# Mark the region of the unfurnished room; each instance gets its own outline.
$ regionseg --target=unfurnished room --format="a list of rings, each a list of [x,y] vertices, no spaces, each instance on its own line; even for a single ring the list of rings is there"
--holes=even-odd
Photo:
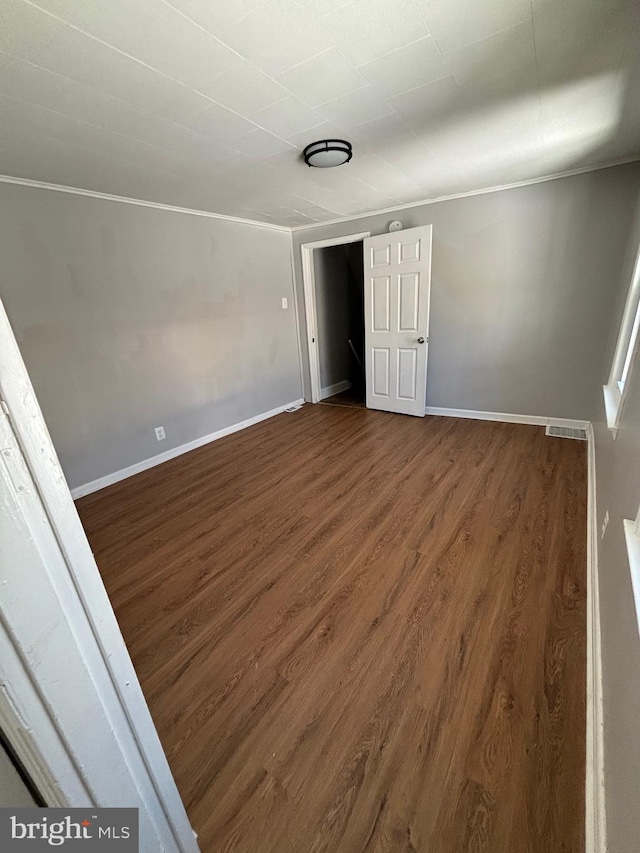
[[[0,849],[97,849],[159,853],[639,853],[640,840],[640,367],[640,5],[630,0],[0,0]]]

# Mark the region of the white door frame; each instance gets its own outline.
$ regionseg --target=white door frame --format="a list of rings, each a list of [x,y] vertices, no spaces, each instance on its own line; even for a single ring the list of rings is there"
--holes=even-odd
[[[0,459],[0,496],[14,508],[3,522],[6,533],[0,602],[0,722],[13,749],[49,806],[135,806],[140,810],[140,853],[197,853],[198,846],[61,468],[4,308],[0,299],[0,413],[3,441]],[[11,554],[23,553],[30,542],[30,566],[23,568]],[[45,612],[55,625],[48,634],[36,615]]]
[[[370,236],[371,231],[356,233],[302,244],[301,249],[303,284],[305,310],[306,332],[311,385],[311,402],[317,404],[320,400],[321,386],[318,344],[315,273],[313,259],[313,251],[317,249],[347,244],[360,241]]]

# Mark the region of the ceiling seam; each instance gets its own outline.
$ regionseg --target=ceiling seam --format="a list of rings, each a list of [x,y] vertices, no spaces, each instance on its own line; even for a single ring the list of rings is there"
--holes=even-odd
[[[114,130],[93,123],[93,122],[37,104],[32,103],[9,95],[0,94],[0,99],[4,99],[28,106],[73,122],[98,130],[102,133],[121,139],[127,140],[154,150],[159,151],[165,154],[169,154],[186,163],[193,162],[191,158],[187,156],[143,140],[137,137],[132,137]],[[186,128],[183,128],[206,141],[208,138]],[[65,142],[50,134],[42,134],[65,144],[72,144]],[[125,162],[129,162],[126,158],[122,158]],[[213,144],[216,140],[210,140]]]
[[[160,0],[165,6],[195,26],[228,50],[229,50],[265,77],[281,86],[289,94],[279,99],[268,106],[274,106],[290,97],[297,97],[292,91],[273,76],[268,74],[256,64],[210,31],[167,0]],[[259,125],[256,126],[278,139],[289,144],[287,139],[271,132]],[[253,13],[249,12],[240,18],[237,23],[240,23]],[[242,118],[248,119],[248,116],[229,110]],[[328,50],[326,49],[314,55],[311,59],[315,58]],[[215,80],[218,79],[228,72],[224,72],[211,79]],[[226,109],[231,109],[219,102],[215,102]],[[304,60],[293,67],[294,68],[308,60]],[[258,112],[261,110],[257,110],[253,112]],[[310,107],[308,109],[314,109]]]
[[[231,149],[230,145],[191,128],[162,114],[156,113],[138,104],[124,99],[89,84],[63,74],[31,61],[17,57],[0,49],[0,54],[7,57],[14,62],[23,64],[93,92],[97,93],[101,96],[137,110],[145,115],[161,121],[187,132],[205,141],[220,145],[233,151],[231,157],[238,153],[244,153],[236,149]],[[57,115],[87,124],[105,131],[142,144],[146,144],[168,153],[175,153],[171,149],[162,147],[146,142],[138,136],[130,136],[93,123],[68,113],[63,113],[32,101],[28,101],[8,95],[0,95],[0,97],[5,97],[33,107],[51,112]],[[295,145],[265,129],[256,126],[236,139],[240,140],[259,129],[296,149]],[[202,109],[194,112],[189,117],[197,116],[201,112],[212,108],[208,105]],[[175,155],[188,160],[188,155]],[[224,105],[214,102],[218,106],[228,110]]]
[[[22,0],[22,2],[36,9],[40,12],[55,20],[59,23],[75,31],[134,62],[160,76],[170,80],[177,85],[205,99],[211,103],[254,125],[265,132],[270,133],[268,129],[258,123],[253,119],[226,106],[203,92],[188,85],[166,73],[120,49],[112,45],[96,36],[44,9],[31,0]],[[195,116],[209,108],[204,106],[201,110],[197,110],[191,115]],[[218,42],[228,49],[231,50],[224,42]],[[207,31],[203,30],[212,38],[219,41]],[[282,101],[274,102],[273,106],[287,99],[283,97]],[[245,58],[235,51],[232,51],[243,59]],[[281,137],[276,137],[286,142],[288,141]],[[296,96],[291,93],[291,98]],[[307,108],[313,111],[312,108]]]
[[[234,53],[255,70],[273,82],[280,86],[292,97],[299,101],[314,112],[318,106],[323,106],[331,101],[323,102],[312,108],[281,81],[281,77],[291,71],[317,58],[333,49],[340,53],[354,70],[358,72],[358,67],[354,65],[336,48],[329,47],[321,50],[311,56],[306,58],[276,75],[271,75],[267,73],[255,63],[242,54],[222,39],[216,36],[181,10],[177,9],[169,0],[160,0],[163,4],[200,29],[221,45]],[[258,125],[263,130],[293,148],[298,147],[291,144],[287,138],[273,133],[262,126]],[[267,109],[280,103],[288,97],[286,96],[261,109]],[[253,12],[249,12],[237,21],[239,23],[249,17]],[[371,85],[359,71],[364,81],[362,88]],[[323,119],[316,127],[328,122],[322,115],[318,116]],[[224,76],[224,72],[213,80]],[[262,110],[256,110],[252,115],[260,112]],[[227,109],[223,103],[219,105]],[[243,114],[239,114],[243,118],[247,118]]]
[[[433,35],[421,8],[415,0],[412,0],[414,6],[433,42],[444,65],[458,90],[462,93],[462,91],[451,69],[444,56],[444,54],[439,45],[436,39]],[[412,91],[419,87],[414,87],[413,89],[407,90],[407,92]],[[445,77],[438,79],[447,79]],[[399,94],[407,94],[405,93],[396,93]],[[438,81],[430,81],[434,83]]]

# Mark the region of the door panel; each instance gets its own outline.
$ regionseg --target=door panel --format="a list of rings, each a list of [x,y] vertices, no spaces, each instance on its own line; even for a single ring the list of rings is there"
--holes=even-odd
[[[398,398],[406,400],[415,401],[417,396],[417,354],[416,349],[401,349],[398,350]]]
[[[390,331],[391,327],[390,320],[390,278],[386,276],[373,278],[372,283],[373,292],[372,296],[373,316],[373,331]]]
[[[364,239],[365,297],[365,348],[367,391],[367,407],[376,409],[420,416],[425,413],[428,342],[432,226],[425,226]]]
[[[399,278],[399,331],[418,331],[419,280],[419,276],[416,272],[409,274],[402,274]]]
[[[373,379],[372,386],[374,395],[378,397],[389,397],[390,381],[390,354],[389,349],[379,348],[374,348],[372,352],[372,359]]]
[[[420,239],[409,242],[400,242],[399,263],[405,263],[420,260]]]
[[[386,244],[378,247],[371,247],[371,267],[374,268],[384,266],[384,267],[389,266],[391,262],[390,245]]]

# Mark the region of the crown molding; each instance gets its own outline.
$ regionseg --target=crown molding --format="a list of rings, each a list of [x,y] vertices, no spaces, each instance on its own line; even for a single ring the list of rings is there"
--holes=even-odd
[[[294,235],[298,233],[375,216],[394,213],[433,204],[514,189],[597,171],[640,161],[640,154],[632,156],[604,164],[589,166],[512,183],[499,185],[460,193],[424,199],[419,201],[403,203],[390,207],[324,221],[319,221],[312,224],[290,227],[261,221],[242,218],[204,210],[184,208],[161,203],[104,193],[96,191],[5,175],[0,175],[0,183],[10,184],[65,193],[103,200],[220,220],[287,233]]]
[[[428,198],[418,201],[405,203],[390,207],[319,222],[313,224],[296,226],[291,229],[293,234],[333,225],[386,214],[395,213],[414,208],[443,202],[519,188],[606,169],[640,161],[640,153],[633,156],[604,164],[583,167],[559,173],[552,174],[517,182],[489,187],[450,195]]]
[[[0,175],[0,183],[10,184],[65,193],[109,201],[157,209],[170,212],[186,214],[227,221],[287,233],[292,232],[289,227],[265,222],[226,215],[203,210],[185,208],[161,203],[109,194],[96,191],[67,186],[4,175]]]

